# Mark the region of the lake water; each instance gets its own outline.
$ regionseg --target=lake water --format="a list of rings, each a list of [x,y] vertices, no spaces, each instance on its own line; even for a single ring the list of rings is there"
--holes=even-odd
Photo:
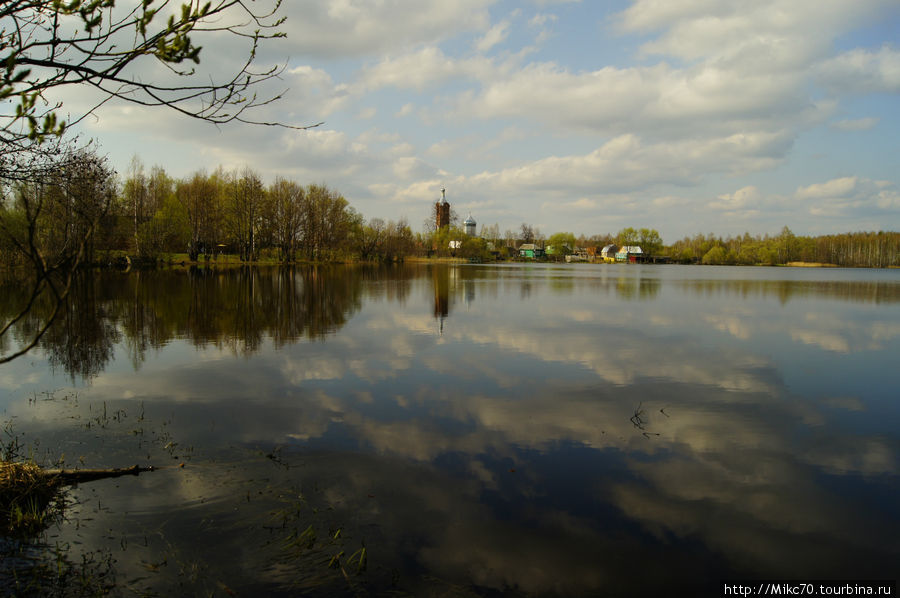
[[[32,353],[0,368],[0,419],[27,453],[71,467],[166,466],[158,472],[82,484],[69,492],[64,521],[50,527],[28,562],[66,564],[70,582],[79,574],[122,595],[639,595],[690,588],[708,595],[727,578],[896,579],[900,551],[900,271],[631,265],[414,265],[390,268],[349,267],[107,273],[78,281],[70,312]],[[0,581],[9,585],[20,558],[3,560]]]

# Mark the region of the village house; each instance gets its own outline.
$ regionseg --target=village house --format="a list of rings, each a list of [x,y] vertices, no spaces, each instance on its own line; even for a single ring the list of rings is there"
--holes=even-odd
[[[528,258],[532,259],[544,257],[544,249],[539,247],[534,244],[528,243],[520,246],[518,250],[520,257]]]
[[[619,248],[614,244],[610,244],[603,247],[600,253],[601,259],[605,262],[616,262],[616,254]]]
[[[615,255],[615,260],[618,262],[629,262],[633,263],[643,261],[644,256],[642,249],[638,246],[622,246],[617,251]]]

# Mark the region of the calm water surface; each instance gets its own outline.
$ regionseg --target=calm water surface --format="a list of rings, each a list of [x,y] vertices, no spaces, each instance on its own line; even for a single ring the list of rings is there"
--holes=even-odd
[[[791,269],[612,265],[415,265],[388,269],[358,267],[109,273],[79,281],[69,313],[34,352],[0,369],[0,420],[39,458],[87,468],[138,464],[168,467],[154,473],[81,485],[70,492],[65,521],[49,529],[43,541],[116,580],[115,594],[310,595],[638,595],[689,587],[704,592],[726,577],[895,579],[900,558],[900,270]]]

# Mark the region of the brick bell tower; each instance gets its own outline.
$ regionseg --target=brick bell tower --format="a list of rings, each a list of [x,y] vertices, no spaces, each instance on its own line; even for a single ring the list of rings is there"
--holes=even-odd
[[[441,188],[442,197],[440,201],[436,202],[435,207],[435,216],[436,228],[439,229],[449,226],[450,222],[450,205],[445,196],[445,188]]]

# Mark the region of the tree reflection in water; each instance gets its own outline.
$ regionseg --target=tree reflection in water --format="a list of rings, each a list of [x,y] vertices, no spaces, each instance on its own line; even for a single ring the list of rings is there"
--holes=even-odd
[[[652,587],[662,594],[726,576],[883,576],[898,553],[896,393],[900,286],[891,272],[791,272],[785,269],[533,265],[414,265],[389,268],[331,267],[96,273],[80,281],[67,317],[42,348],[72,376],[98,376],[80,393],[79,405],[54,406],[73,416],[56,425],[48,401],[22,406],[25,385],[9,387],[9,412],[47,447],[76,446],[90,467],[137,455],[154,464],[187,462],[124,487],[77,490],[84,524],[60,529],[61,537],[115,551],[120,579],[142,579],[158,593],[187,582],[173,563],[203,563],[202,590],[217,591],[219,579],[241,593],[391,593],[396,576],[411,595],[428,594],[440,578],[462,591],[492,595],[638,595]],[[351,567],[365,545],[370,567],[358,577]],[[327,564],[339,552],[352,583]],[[71,430],[74,417],[93,422],[90,434]],[[128,354],[139,372],[113,367]],[[85,353],[77,360],[66,350],[67,342]],[[145,564],[157,565],[170,562],[148,577]],[[103,422],[88,404],[103,404]],[[106,423],[108,412],[128,414]],[[5,311],[15,293],[0,298]]]
[[[83,273],[77,279],[68,300],[65,313],[38,345],[49,354],[52,366],[61,368],[74,378],[91,379],[100,373],[111,359],[113,347],[123,336],[134,368],[143,363],[149,350],[159,349],[174,339],[187,339],[197,347],[211,345],[244,355],[253,354],[267,338],[277,347],[303,339],[317,339],[339,330],[361,306],[364,279],[372,274],[368,267],[243,267],[219,270],[193,267],[185,270]],[[15,337],[24,338],[50,312],[39,305],[18,328]],[[9,313],[24,299],[16,295],[14,285],[9,285],[0,306],[3,313]]]

